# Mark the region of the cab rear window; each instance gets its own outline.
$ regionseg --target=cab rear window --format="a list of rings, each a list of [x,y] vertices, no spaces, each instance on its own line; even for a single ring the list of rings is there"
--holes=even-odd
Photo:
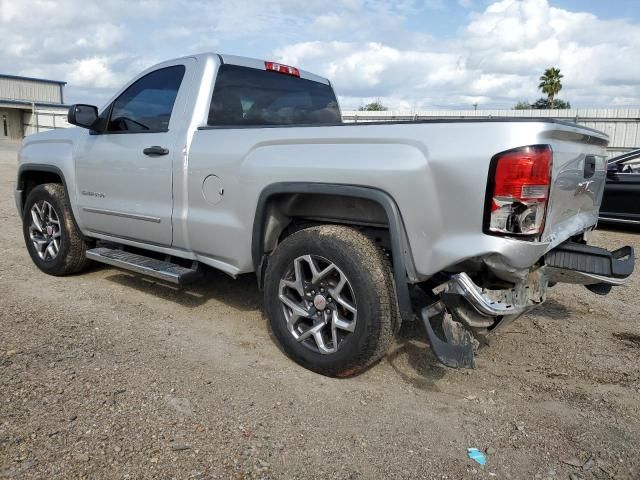
[[[341,116],[333,89],[329,85],[276,72],[232,65],[222,65],[219,69],[209,110],[208,126],[250,126],[273,125],[315,124],[333,124],[341,122]]]

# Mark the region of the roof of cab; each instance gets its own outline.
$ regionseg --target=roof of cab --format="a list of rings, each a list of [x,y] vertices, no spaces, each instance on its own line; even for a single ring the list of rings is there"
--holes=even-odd
[[[212,53],[221,59],[222,63],[264,70],[266,69],[265,64],[265,60],[247,57],[223,54],[218,54]],[[325,84],[330,85],[330,81],[327,79],[305,70],[299,69],[301,78]]]
[[[227,64],[241,66],[263,70],[266,70],[265,60],[248,57],[215,53],[216,52],[204,52],[202,53],[194,54],[167,60],[157,64],[149,68],[142,73],[144,73],[157,68],[174,61],[187,58],[204,59],[220,61],[223,64]],[[297,68],[301,78],[331,86],[331,82],[326,78],[320,76],[308,71]]]

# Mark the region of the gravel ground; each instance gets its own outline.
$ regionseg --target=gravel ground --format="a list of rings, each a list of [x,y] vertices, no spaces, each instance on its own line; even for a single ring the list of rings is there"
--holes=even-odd
[[[597,297],[581,287],[559,285],[551,290],[547,303],[495,336],[490,346],[479,351],[476,370],[450,370],[436,363],[417,324],[405,324],[388,357],[357,378],[337,380],[310,373],[287,359],[271,337],[261,309],[261,296],[251,275],[234,281],[219,273],[209,273],[203,282],[180,291],[115,269],[97,266],[84,274],[63,278],[48,277],[36,269],[25,250],[13,200],[13,184],[16,170],[15,145],[0,143],[0,329],[0,478],[352,478],[494,478],[577,479],[640,478],[640,326],[639,276],[606,297]],[[640,231],[598,230],[593,242],[611,247],[630,243],[640,250]],[[466,457],[467,447],[477,447],[488,455],[484,468]]]

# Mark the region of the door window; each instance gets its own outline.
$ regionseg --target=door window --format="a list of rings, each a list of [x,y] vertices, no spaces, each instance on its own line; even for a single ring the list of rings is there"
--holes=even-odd
[[[172,111],[186,68],[182,64],[157,70],[146,75],[135,82],[124,91],[114,102],[112,106],[106,130],[110,132],[148,133],[155,132],[167,132]]]
[[[8,131],[7,116],[8,115],[4,114],[2,116],[2,128],[3,136],[8,136]]]

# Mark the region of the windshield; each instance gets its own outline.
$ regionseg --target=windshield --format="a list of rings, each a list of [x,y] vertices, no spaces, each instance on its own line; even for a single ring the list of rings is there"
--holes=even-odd
[[[341,123],[341,117],[336,98],[332,88],[326,84],[276,72],[232,65],[222,65],[218,72],[209,113],[208,124],[214,126],[218,125],[231,126],[314,124],[330,124]]]

